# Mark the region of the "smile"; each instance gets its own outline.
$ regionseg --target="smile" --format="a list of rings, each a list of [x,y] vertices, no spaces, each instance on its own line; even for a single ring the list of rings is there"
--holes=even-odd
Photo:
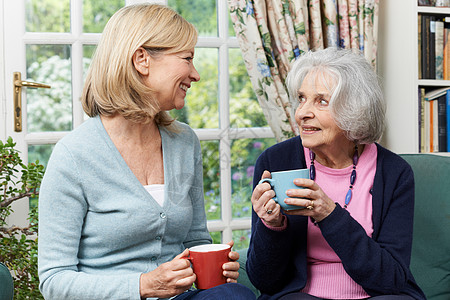
[[[302,128],[304,132],[305,131],[309,131],[310,132],[315,131],[319,131],[322,129],[309,127],[307,128]]]
[[[180,84],[180,88],[186,92],[187,92],[188,88],[189,87],[183,84]]]

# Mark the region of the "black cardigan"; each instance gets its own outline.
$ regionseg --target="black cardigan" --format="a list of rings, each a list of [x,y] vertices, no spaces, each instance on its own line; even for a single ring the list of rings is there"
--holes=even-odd
[[[414,181],[412,169],[402,158],[377,144],[377,166],[372,193],[373,199],[373,237],[368,237],[362,226],[344,209],[338,204],[332,213],[318,224],[325,239],[341,260],[346,271],[353,280],[363,287],[370,296],[398,294],[406,294],[420,300],[426,298],[415,282],[409,268],[413,233],[414,199]],[[252,211],[252,233],[248,252],[247,269],[249,279],[262,293],[259,299],[276,299],[288,293],[301,290],[305,286],[307,279],[306,240],[308,218],[303,216],[287,216],[288,225],[285,231],[274,231],[267,228],[261,221],[254,211]],[[271,172],[294,169],[307,168],[300,137],[295,137],[270,147],[261,154],[256,163],[253,181],[253,189],[258,183],[265,169]]]

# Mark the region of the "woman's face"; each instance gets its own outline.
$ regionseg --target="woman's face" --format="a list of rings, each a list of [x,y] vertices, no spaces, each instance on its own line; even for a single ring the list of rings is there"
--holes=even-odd
[[[310,148],[314,151],[328,152],[333,149],[337,149],[348,144],[349,142],[344,133],[337,125],[329,110],[329,106],[332,93],[336,85],[334,81],[329,75],[316,72],[310,73],[309,72],[305,78],[298,92],[299,105],[296,111],[295,116],[296,121],[299,126],[302,142],[305,147]]]
[[[168,54],[162,54],[155,57],[150,57],[149,70],[149,74],[145,79],[146,83],[154,92],[154,96],[159,103],[161,110],[165,111],[173,109],[180,109],[184,107],[186,94],[192,83],[200,80],[200,76],[193,64],[194,52],[194,48],[183,52]]]

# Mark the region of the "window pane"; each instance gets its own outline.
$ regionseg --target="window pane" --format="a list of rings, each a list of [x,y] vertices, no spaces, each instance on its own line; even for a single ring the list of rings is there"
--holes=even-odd
[[[240,49],[236,48],[237,49],[229,49],[229,64],[230,86],[230,123],[232,128],[245,127],[264,127],[268,125],[254,92],[242,57]]]
[[[196,27],[198,31],[200,36],[218,36],[217,21],[217,8],[216,1],[210,0],[168,0],[168,5],[174,9],[188,21]]]
[[[249,229],[245,230],[234,230],[232,234],[232,238],[234,242],[235,243],[233,247],[234,251],[240,250],[246,248],[248,248],[251,234],[251,230]]]
[[[210,235],[212,239],[214,244],[218,244],[222,243],[222,232],[218,231],[216,232],[210,232]]]
[[[125,0],[110,0],[106,1],[92,0],[83,0],[83,31],[87,33],[101,33],[103,30],[107,22],[115,12],[125,5]]]
[[[86,75],[89,67],[91,63],[92,58],[95,51],[96,47],[95,45],[83,45],[83,82],[85,81]]]
[[[212,49],[208,48],[195,48],[194,64],[201,77],[200,82],[193,82],[191,88],[188,90],[184,108],[180,110],[173,110],[169,112],[180,121],[188,124],[193,128],[218,128],[219,124],[218,97],[218,51],[216,48]]]
[[[231,146],[231,173],[232,179],[231,183],[232,187],[232,214],[233,218],[251,217],[251,203],[252,185],[254,166],[256,160],[263,150],[276,143],[276,139],[239,139],[237,140],[233,140]]]
[[[70,32],[70,0],[26,0],[25,4],[26,32]]]
[[[29,145],[28,148],[28,161],[29,163],[33,163],[37,161],[46,168],[51,152],[53,151],[54,145],[52,144],[47,144],[45,145]],[[38,202],[38,198],[37,197],[35,198],[30,198],[29,201],[30,207],[37,207]]]
[[[202,154],[203,158],[203,178],[204,186],[205,208],[208,221],[209,220],[221,220],[221,208],[220,185],[220,176],[219,153],[219,141],[201,141]]]
[[[228,36],[231,37],[236,37],[235,32],[231,18],[230,12],[228,10]]]
[[[27,77],[29,80],[50,85],[51,89],[33,89],[27,88],[26,91],[28,132],[47,131],[67,131],[72,129],[72,114],[71,55],[71,50],[70,45],[27,45],[26,49],[27,69]]]

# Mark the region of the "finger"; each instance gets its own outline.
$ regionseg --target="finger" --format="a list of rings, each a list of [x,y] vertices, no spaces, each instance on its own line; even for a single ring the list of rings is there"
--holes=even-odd
[[[286,195],[289,197],[301,198],[308,199],[313,199],[317,193],[313,190],[309,188],[300,188],[298,189],[289,189],[286,191]]]
[[[177,288],[181,288],[185,289],[191,287],[193,283],[194,283],[196,279],[196,275],[193,273],[189,276],[188,276],[178,279],[175,283],[175,284]]]
[[[269,171],[265,170],[262,175],[261,179],[270,178],[271,178],[271,173]]]
[[[172,261],[168,262],[169,264],[170,262],[171,266],[170,268],[173,270],[181,270],[189,268],[191,264],[189,260],[188,261],[189,255],[189,249],[185,249],[182,253],[176,256]]]
[[[231,262],[232,261],[236,261],[238,260],[240,256],[238,252],[232,251],[231,250],[228,256]]]
[[[273,214],[275,211],[279,206],[272,198],[265,203],[264,208],[267,214]]]
[[[304,208],[311,205],[311,201],[310,199],[298,198],[286,198],[285,201],[285,203],[290,205],[299,206],[299,209]]]
[[[293,180],[294,184],[300,187],[304,187],[312,189],[317,189],[315,188],[319,186],[313,180],[304,178],[297,178]]]
[[[252,196],[254,196],[251,198],[255,198],[257,200],[265,193],[272,190],[272,189],[271,185],[267,182],[263,182],[265,183],[258,184],[255,188]]]
[[[237,272],[239,270],[240,264],[238,262],[234,261],[232,262],[230,262],[224,263],[222,267],[224,271],[232,271]]]
[[[261,185],[259,185],[255,188],[252,199],[252,204],[255,211],[256,212],[258,212],[262,207],[265,210],[263,207],[266,203],[274,197],[275,197],[275,193],[270,187],[267,183],[267,187],[261,187]],[[266,185],[264,184],[266,183],[262,184],[262,185]]]
[[[186,259],[188,256],[189,258],[189,250],[187,247],[183,252],[176,256],[174,259],[183,259],[181,258]]]
[[[235,271],[237,272],[228,271],[224,271],[223,274],[223,276],[227,278],[227,282],[236,282],[234,281],[228,281],[228,279],[235,280],[239,277],[239,272]]]
[[[264,183],[262,184],[258,184],[253,191],[251,199],[252,205],[256,206],[256,208],[259,208],[261,204],[260,199],[266,192],[271,190],[271,188],[269,184]],[[263,205],[265,202],[264,200],[264,202]]]
[[[230,250],[234,245],[234,240],[232,240],[226,244],[230,245]]]

